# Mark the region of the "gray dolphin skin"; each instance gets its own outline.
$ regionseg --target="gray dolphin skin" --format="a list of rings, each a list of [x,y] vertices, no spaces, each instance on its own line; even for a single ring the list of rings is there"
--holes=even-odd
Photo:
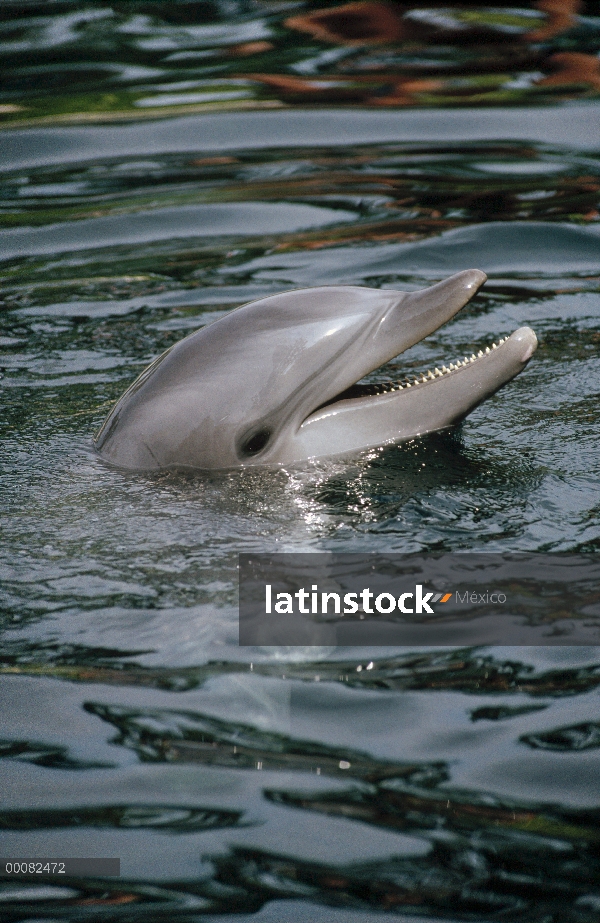
[[[408,380],[371,385],[359,383],[362,378],[418,342],[452,318],[476,293],[488,277],[479,270],[466,270],[424,290],[410,293],[349,286],[320,287],[281,293],[240,307],[182,340],[154,361],[121,397],[96,436],[95,445],[102,458],[124,469],[145,470],[171,468],[214,469],[288,465],[326,456],[345,456],[453,426],[522,370],[538,346],[534,332],[526,326],[472,356]]]

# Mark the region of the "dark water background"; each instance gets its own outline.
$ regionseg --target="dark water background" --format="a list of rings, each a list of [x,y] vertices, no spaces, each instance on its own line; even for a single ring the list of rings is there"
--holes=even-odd
[[[130,3],[5,2],[0,10],[0,53],[5,61],[0,112],[2,302],[0,408],[2,475],[0,743],[0,851],[3,856],[121,856],[122,879],[0,884],[1,918],[8,921],[254,920],[258,923],[371,923],[374,919],[588,921],[600,920],[599,651],[588,648],[525,648],[248,651],[237,647],[237,555],[240,550],[318,551],[517,550],[594,552],[600,549],[597,433],[600,326],[599,3],[490,6],[307,5],[272,0]],[[90,439],[112,404],[140,370],[171,343],[241,303],[294,286],[346,283],[413,289],[470,266],[486,270],[490,282],[458,318],[373,377],[436,365],[530,324],[541,341],[526,373],[473,413],[457,433],[437,435],[342,464],[324,461],[301,470],[189,476],[123,476],[95,458]]]

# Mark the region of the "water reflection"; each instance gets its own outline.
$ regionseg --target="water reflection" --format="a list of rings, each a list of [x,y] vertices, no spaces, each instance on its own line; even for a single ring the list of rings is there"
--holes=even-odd
[[[299,658],[291,655],[277,659],[270,650],[265,655],[253,650],[249,652],[254,661],[213,661],[198,666],[166,668],[146,666],[131,660],[132,653],[113,651],[108,658],[102,651],[73,645],[7,643],[1,675],[47,676],[71,682],[94,683],[122,686],[130,685],[180,693],[204,687],[212,678],[232,675],[266,677],[301,681],[310,684],[331,682],[355,689],[396,692],[421,691],[452,691],[467,694],[491,694],[558,698],[591,692],[600,685],[600,665],[593,663],[577,666],[539,670],[517,659],[500,659],[477,648],[434,650],[405,653],[369,659],[314,659],[314,648],[308,648]],[[508,719],[546,708],[545,704],[529,703],[514,705],[507,703],[479,706],[471,712],[471,721]],[[107,720],[118,719],[119,713],[108,710]],[[201,730],[197,733],[212,735],[218,731]]]
[[[41,254],[49,247],[53,225],[61,224],[60,249],[77,251],[83,260],[81,294],[150,295],[172,280],[188,287],[219,267],[242,265],[249,255],[268,251],[311,250],[343,243],[392,240],[409,241],[480,222],[569,221],[593,222],[598,216],[598,165],[595,156],[566,157],[562,150],[528,144],[485,144],[473,142],[459,145],[394,144],[306,150],[300,159],[296,150],[251,151],[227,157],[162,156],[141,164],[136,158],[100,161],[69,167],[49,167],[11,172],[2,185],[2,224],[7,230],[3,258]],[[17,263],[10,273],[16,284],[23,273],[33,286],[44,264],[30,258],[21,269]],[[224,239],[211,244],[192,226],[203,218],[211,222],[212,236]],[[57,279],[71,280],[67,262],[57,260]],[[257,220],[255,202],[274,204],[260,206],[273,228],[269,234],[264,219]],[[113,234],[112,273],[107,279],[106,250]],[[129,237],[145,247],[137,256],[125,246]],[[28,213],[27,230],[19,230],[24,210]],[[184,236],[187,242],[174,249],[172,239]],[[47,279],[41,296],[52,290]],[[67,296],[74,297],[73,280]]]
[[[432,785],[448,778],[445,771],[439,764],[417,765],[377,760],[365,753],[328,746],[322,743],[292,739],[288,736],[267,731],[255,727],[195,713],[166,710],[133,710],[88,701],[84,707],[90,713],[115,726],[119,732],[112,742],[135,750],[141,760],[198,763],[243,769],[253,769],[266,771],[283,770],[354,778],[370,781],[391,777]]]
[[[227,2],[193,3],[136,2],[133,7],[104,0],[92,9],[81,9],[67,0],[54,10],[8,3],[0,14],[0,47],[10,67],[0,101],[0,116],[5,120],[92,120],[220,109],[263,108],[312,104],[354,105],[388,107],[542,103],[592,96],[600,90],[600,73],[597,55],[600,39],[600,20],[596,3],[573,0],[540,0],[512,8],[485,6],[395,5],[379,0],[322,5]]]
[[[73,827],[139,829],[151,829],[174,834],[191,833],[218,828],[238,826],[243,812],[183,807],[176,805],[131,804],[127,805],[104,805],[100,807],[81,806],[72,808],[33,810],[0,810],[0,829],[19,831],[54,829]]]
[[[205,849],[199,874],[187,880],[165,878],[154,884],[128,877],[117,882],[79,879],[61,881],[69,893],[53,894],[51,906],[65,919],[106,919],[95,914],[105,905],[111,908],[110,920],[129,920],[131,905],[155,918],[189,919],[189,912],[254,913],[270,901],[298,899],[355,910],[416,910],[423,913],[470,919],[501,912],[505,919],[578,923],[596,920],[599,832],[597,807],[583,809],[514,797],[507,798],[453,784],[448,761],[404,761],[377,756],[339,744],[326,744],[192,711],[124,707],[88,701],[86,710],[118,730],[112,744],[133,750],[143,763],[219,767],[225,773],[249,773],[257,780],[269,823],[284,816],[286,824],[295,824],[289,813],[313,814],[327,822],[343,818],[347,836],[360,841],[368,829],[388,831],[398,836],[397,849],[376,858],[344,863],[304,858],[287,852],[227,842]],[[113,830],[154,830],[165,833],[209,836],[211,831],[243,827],[242,812],[182,804],[130,803],[0,812],[0,826],[6,831],[63,830],[77,827]],[[10,921],[50,898],[33,876],[0,892]],[[589,725],[556,730],[520,740],[533,746],[558,745],[569,738],[575,751],[598,745]],[[418,668],[431,678],[432,655],[410,655],[396,662],[396,670]],[[364,670],[338,663],[338,672],[353,668],[355,676],[374,675],[387,665],[367,665]],[[522,664],[506,662],[499,665],[505,676],[529,672]],[[479,658],[487,676],[494,671],[491,659]],[[515,721],[532,709],[513,708]],[[587,734],[587,744],[575,741],[576,734]],[[550,692],[548,674],[540,678]]]
[[[501,460],[492,460],[482,453],[466,451],[459,433],[447,433],[416,439],[401,447],[390,447],[371,456],[359,469],[347,467],[345,471],[335,472],[313,486],[308,483],[308,493],[318,505],[338,522],[345,521],[356,527],[362,524],[367,528],[390,530],[392,521],[409,502],[424,491],[428,493],[431,506],[434,492],[465,484],[478,484],[486,496],[485,505],[474,512],[479,523],[491,515],[498,516],[504,504],[503,493],[508,490],[513,497],[527,494],[542,477],[524,459],[521,464],[502,464]],[[445,514],[448,527],[454,515],[459,514],[462,524],[465,512],[458,513],[458,506],[447,497]],[[435,550],[442,550],[442,544],[438,542]],[[415,535],[415,547],[419,540]]]
[[[532,747],[562,752],[579,751],[600,747],[600,724],[596,722],[587,722],[581,724],[558,728],[536,734],[525,735],[521,737],[522,741]]]
[[[111,768],[112,764],[87,761],[75,758],[70,755],[67,747],[29,740],[9,739],[2,739],[0,743],[0,759],[6,759],[52,769],[77,770],[83,770]]]

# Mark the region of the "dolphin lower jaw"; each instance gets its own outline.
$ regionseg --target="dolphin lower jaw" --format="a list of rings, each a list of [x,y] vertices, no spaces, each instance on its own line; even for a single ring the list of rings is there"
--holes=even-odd
[[[283,451],[279,462],[285,464],[314,457],[346,455],[445,429],[459,422],[476,407],[522,371],[537,347],[537,338],[531,328],[523,327],[491,347],[435,371],[400,382],[390,383],[385,391],[379,390],[386,385],[355,386],[366,390],[370,387],[381,392],[374,395],[354,396],[352,387],[336,400],[321,407],[304,420],[287,452]]]

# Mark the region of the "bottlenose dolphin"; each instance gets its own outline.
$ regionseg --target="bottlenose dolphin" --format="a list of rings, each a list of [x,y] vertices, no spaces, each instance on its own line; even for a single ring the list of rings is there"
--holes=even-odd
[[[488,277],[479,270],[466,270],[425,290],[409,293],[349,286],[322,287],[285,292],[245,305],[180,341],[155,360],[124,393],[96,436],[95,445],[102,458],[123,468],[142,470],[169,468],[221,469],[292,464],[314,457],[343,456],[452,426],[521,371],[538,345],[534,332],[528,326],[472,356],[411,379],[374,385],[359,383],[362,378],[441,327],[471,299]]]

